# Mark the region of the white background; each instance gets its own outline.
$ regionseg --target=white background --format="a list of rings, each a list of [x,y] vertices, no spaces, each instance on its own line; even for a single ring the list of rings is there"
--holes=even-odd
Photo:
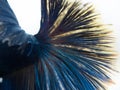
[[[41,18],[40,7],[41,7],[40,4],[40,0],[8,0],[10,4],[10,6],[11,6],[13,10],[16,15],[20,25],[27,33],[34,34],[38,32],[40,25],[40,16]]]

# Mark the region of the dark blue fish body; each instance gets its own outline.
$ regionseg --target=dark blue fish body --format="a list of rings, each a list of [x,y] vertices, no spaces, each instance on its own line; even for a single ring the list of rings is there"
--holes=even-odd
[[[42,9],[41,26],[39,33],[35,35],[28,35],[25,31],[21,29],[14,13],[8,4],[7,0],[0,0],[0,77],[3,77],[3,81],[0,85],[0,90],[105,90],[104,82],[111,80],[111,79],[107,73],[111,71],[114,52],[112,51],[111,46],[112,40],[110,35],[110,31],[107,26],[97,21],[98,15],[96,14],[92,5],[87,4],[83,4],[80,2],[73,2],[69,3],[69,1],[65,0],[41,0]]]

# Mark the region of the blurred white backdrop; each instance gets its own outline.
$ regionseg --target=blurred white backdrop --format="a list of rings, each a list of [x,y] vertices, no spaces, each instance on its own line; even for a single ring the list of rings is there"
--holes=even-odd
[[[3,78],[0,77],[0,83],[2,83],[3,79]]]
[[[40,9],[40,0],[8,0],[16,15],[21,26],[26,32],[30,34],[34,34],[38,32],[40,25],[40,16],[41,18]],[[98,10],[101,14],[102,16],[103,22],[110,24],[113,24],[115,36],[116,36],[116,48],[119,54],[120,52],[120,9],[119,11],[120,5],[120,0],[82,0],[86,2],[91,2],[96,6]],[[120,76],[119,74],[113,77],[116,82],[116,84],[115,85],[111,85],[108,89],[109,90],[120,90],[120,84],[119,86],[120,80]],[[120,69],[119,67],[120,63],[120,59],[118,57],[118,69]]]
[[[40,0],[8,0],[10,5],[15,13],[21,27],[28,33],[33,35],[34,34],[38,32],[40,25],[40,19],[41,15],[40,10],[41,5],[40,7],[41,3],[40,5]]]

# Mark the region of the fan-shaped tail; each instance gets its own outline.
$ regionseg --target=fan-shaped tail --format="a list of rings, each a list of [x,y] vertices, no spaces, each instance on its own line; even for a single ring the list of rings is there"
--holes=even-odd
[[[106,25],[105,25],[99,22],[99,16],[95,11],[93,5],[87,4],[82,4],[82,2],[72,2],[70,3],[65,0],[42,0],[42,12],[41,27],[40,31],[36,36],[36,37],[40,42],[43,41],[42,44],[43,44],[41,48],[42,48],[39,62],[37,65],[37,74],[36,72],[37,82],[38,88],[42,90],[92,90],[105,89],[104,82],[109,80],[110,78],[108,74],[108,73],[112,68],[112,64],[114,53],[111,46],[112,40],[111,36],[110,35],[111,31],[108,27],[110,26]]]
[[[109,73],[112,69],[112,65],[114,53],[111,46],[112,40],[110,33],[111,32],[107,26],[103,24],[98,21],[98,16],[99,16],[94,10],[93,6],[89,4],[84,4],[81,2],[71,2],[70,4],[68,0],[41,0],[42,4],[42,9],[41,28],[39,32],[39,33],[34,36],[39,44],[39,45],[36,49],[38,50],[37,51],[30,48],[30,50],[28,49],[31,55],[35,55],[36,53],[34,52],[37,52],[37,57],[39,58],[32,58],[36,61],[39,61],[34,63],[30,66],[25,67],[7,76],[5,76],[5,83],[4,80],[2,85],[5,85],[1,88],[7,88],[4,86],[10,86],[8,90],[68,90],[97,90],[101,89],[105,90],[104,82],[105,82],[111,79],[109,76],[108,71]],[[28,41],[32,39],[33,38],[29,38]]]

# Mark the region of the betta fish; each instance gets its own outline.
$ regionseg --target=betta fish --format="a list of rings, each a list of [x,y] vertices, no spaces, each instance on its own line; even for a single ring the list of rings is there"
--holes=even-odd
[[[109,29],[109,25],[105,25],[105,24],[99,21],[99,15],[96,11],[93,5],[88,3],[82,3],[82,1],[75,1],[71,2],[68,0],[41,0],[41,19],[40,28],[38,33],[34,35],[27,34],[20,26],[18,21],[16,17],[7,0],[0,0],[0,75],[3,79],[3,81],[0,85],[0,90],[106,90],[105,86],[105,82],[112,80],[109,74],[113,71],[114,53],[113,47],[111,44],[113,43],[111,34],[111,30]]]

